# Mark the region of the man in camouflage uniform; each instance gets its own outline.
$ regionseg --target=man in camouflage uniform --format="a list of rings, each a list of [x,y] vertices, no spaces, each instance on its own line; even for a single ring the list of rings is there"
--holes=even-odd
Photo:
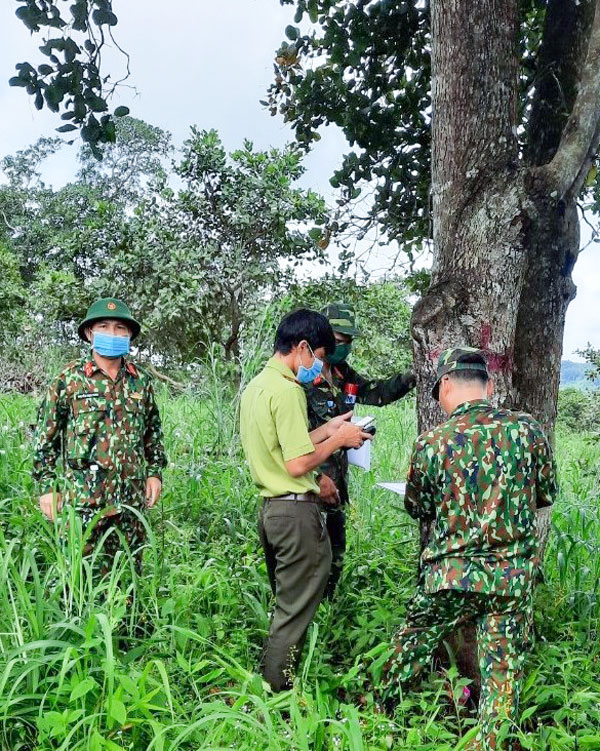
[[[356,372],[347,362],[354,337],[361,336],[356,326],[354,310],[348,303],[328,304],[322,312],[328,319],[333,329],[336,340],[336,352],[327,357],[322,373],[310,386],[306,387],[310,430],[315,429],[334,417],[352,410],[355,403],[377,406],[387,405],[405,396],[415,385],[414,375],[410,372],[397,374],[388,379],[380,380],[368,379]],[[325,592],[325,597],[332,598],[341,575],[346,547],[346,506],[349,501],[348,488],[348,462],[346,450],[342,450],[332,455],[328,461],[320,467],[318,479],[321,499],[327,504],[327,523],[332,551],[332,561],[331,572]]]
[[[388,692],[417,675],[428,663],[435,648],[446,635],[468,621],[476,625],[482,688],[479,710],[480,732],[476,746],[488,750],[502,747],[497,735],[503,719],[516,720],[524,657],[532,614],[532,590],[539,563],[536,530],[536,509],[551,505],[557,492],[554,467],[550,447],[541,427],[530,415],[492,406],[487,399],[492,391],[483,352],[467,347],[445,350],[439,359],[433,395],[450,419],[419,437],[414,445],[404,504],[412,518],[434,522],[430,539],[422,553],[417,595],[408,607],[406,623],[397,636],[395,656],[386,669]]]
[[[125,356],[129,349],[129,341],[139,334],[140,326],[124,303],[114,298],[104,298],[92,304],[78,330],[81,339],[93,345],[90,354],[68,365],[52,382],[40,408],[36,435],[33,476],[39,487],[41,511],[52,521],[64,503],[72,505],[81,517],[84,528],[94,520],[94,525],[87,542],[86,553],[91,552],[100,537],[114,526],[124,534],[139,568],[145,533],[144,525],[130,507],[141,513],[155,504],[160,495],[162,470],[166,463],[159,412],[155,400],[150,376]],[[121,545],[115,528],[103,543],[103,569],[107,570]],[[62,455],[62,472],[59,477],[58,464]]]

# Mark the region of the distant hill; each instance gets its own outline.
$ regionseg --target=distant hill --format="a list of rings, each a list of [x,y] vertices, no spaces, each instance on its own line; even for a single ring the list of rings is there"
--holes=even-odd
[[[588,389],[593,386],[600,387],[600,380],[597,380],[593,383],[586,378],[586,373],[592,367],[587,363],[576,362],[567,360],[561,360],[561,370],[560,387],[572,387],[584,389]]]

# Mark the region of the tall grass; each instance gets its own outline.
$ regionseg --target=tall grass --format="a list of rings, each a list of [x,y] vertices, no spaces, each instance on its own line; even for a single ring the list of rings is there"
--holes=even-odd
[[[403,478],[415,429],[413,406],[409,401],[379,411],[373,471],[352,470],[348,555],[344,579],[334,603],[322,605],[309,634],[304,658],[294,690],[274,696],[255,671],[273,605],[256,533],[257,500],[242,460],[235,427],[236,395],[223,386],[217,368],[195,394],[160,395],[169,461],[162,505],[148,515],[150,527],[142,574],[137,576],[126,547],[105,579],[92,572],[94,562],[82,557],[81,527],[67,509],[58,525],[51,525],[37,512],[30,476],[30,426],[36,416],[33,398],[6,395],[0,400],[0,749],[8,751],[158,750],[373,751],[392,749],[457,749],[465,746],[475,724],[473,714],[454,700],[463,685],[455,672],[428,675],[419,690],[406,693],[392,718],[382,713],[371,687],[370,667],[399,623],[413,594],[417,531],[397,497],[374,487],[376,481]],[[528,661],[520,727],[515,729],[523,749],[600,749],[600,667],[598,583],[600,579],[599,447],[581,436],[559,432],[556,440],[562,487],[546,562],[546,580],[537,593],[537,646]]]

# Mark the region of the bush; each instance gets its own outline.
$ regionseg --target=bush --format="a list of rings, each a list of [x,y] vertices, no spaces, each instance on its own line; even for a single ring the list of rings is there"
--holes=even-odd
[[[585,390],[569,387],[559,391],[557,424],[575,432],[597,432],[600,426],[600,392],[596,390]]]

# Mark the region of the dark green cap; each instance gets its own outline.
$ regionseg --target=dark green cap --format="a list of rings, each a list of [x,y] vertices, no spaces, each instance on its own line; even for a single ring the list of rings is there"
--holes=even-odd
[[[483,372],[489,377],[485,355],[482,350],[466,346],[450,348],[443,351],[438,358],[436,380],[434,387],[432,389],[432,395],[436,402],[439,398],[439,385],[442,377],[449,373],[461,370],[479,371]],[[462,361],[467,357],[474,362],[466,362]]]
[[[333,331],[353,337],[360,336],[361,332],[356,327],[356,319],[354,309],[350,304],[342,303],[330,303],[321,311],[328,319]]]
[[[103,298],[96,301],[89,307],[85,319],[78,325],[78,331],[80,338],[84,341],[88,341],[85,334],[85,329],[95,322],[100,320],[113,319],[124,321],[132,328],[132,339],[136,338],[140,331],[140,324],[134,319],[128,306],[123,302],[115,298]]]

